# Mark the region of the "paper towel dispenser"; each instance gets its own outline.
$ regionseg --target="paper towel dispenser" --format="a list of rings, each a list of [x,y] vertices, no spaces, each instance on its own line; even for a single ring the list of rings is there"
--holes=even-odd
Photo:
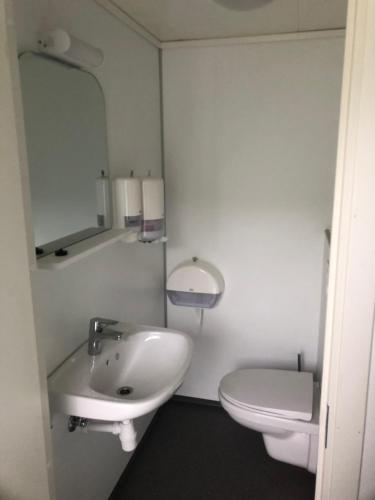
[[[225,282],[220,272],[213,266],[207,262],[201,261],[194,257],[192,260],[185,261],[178,265],[170,274],[167,281],[167,294],[170,300],[174,305],[201,308],[212,308],[217,304],[225,288]]]

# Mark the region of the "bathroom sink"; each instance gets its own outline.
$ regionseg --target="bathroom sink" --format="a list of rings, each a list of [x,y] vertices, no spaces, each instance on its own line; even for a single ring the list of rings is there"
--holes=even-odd
[[[153,411],[169,399],[181,384],[190,364],[193,344],[189,336],[176,330],[119,323],[115,328],[124,332],[121,340],[103,340],[101,353],[94,356],[88,356],[86,342],[52,373],[48,382],[51,411],[91,419],[111,421],[122,421],[135,418]]]

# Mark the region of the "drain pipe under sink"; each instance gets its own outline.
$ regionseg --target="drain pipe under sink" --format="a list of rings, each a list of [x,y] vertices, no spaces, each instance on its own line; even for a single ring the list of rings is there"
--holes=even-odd
[[[105,432],[114,434],[119,436],[121,443],[122,449],[126,452],[130,452],[136,449],[137,443],[137,433],[134,427],[133,419],[131,419],[120,422],[105,422],[94,420],[86,420],[84,425],[79,425],[79,428],[84,432],[92,431],[101,432]]]

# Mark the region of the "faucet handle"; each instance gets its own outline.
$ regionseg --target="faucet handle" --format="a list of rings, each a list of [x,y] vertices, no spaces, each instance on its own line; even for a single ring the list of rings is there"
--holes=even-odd
[[[91,319],[89,325],[90,327],[90,331],[100,333],[103,329],[103,327],[110,325],[114,325],[118,323],[118,321],[116,320],[108,319],[100,317],[95,317]]]

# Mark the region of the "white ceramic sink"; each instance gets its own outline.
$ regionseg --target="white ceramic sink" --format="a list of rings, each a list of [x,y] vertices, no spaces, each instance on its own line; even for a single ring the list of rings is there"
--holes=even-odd
[[[125,332],[122,340],[104,340],[102,344],[102,352],[94,357],[87,354],[87,343],[82,346],[49,377],[49,388],[51,411],[91,419],[111,421],[122,421],[135,418],[153,411],[169,399],[181,384],[190,364],[193,344],[189,336],[176,330],[119,323],[115,329]],[[128,394],[121,395],[117,392],[123,387],[129,387],[133,390]]]

